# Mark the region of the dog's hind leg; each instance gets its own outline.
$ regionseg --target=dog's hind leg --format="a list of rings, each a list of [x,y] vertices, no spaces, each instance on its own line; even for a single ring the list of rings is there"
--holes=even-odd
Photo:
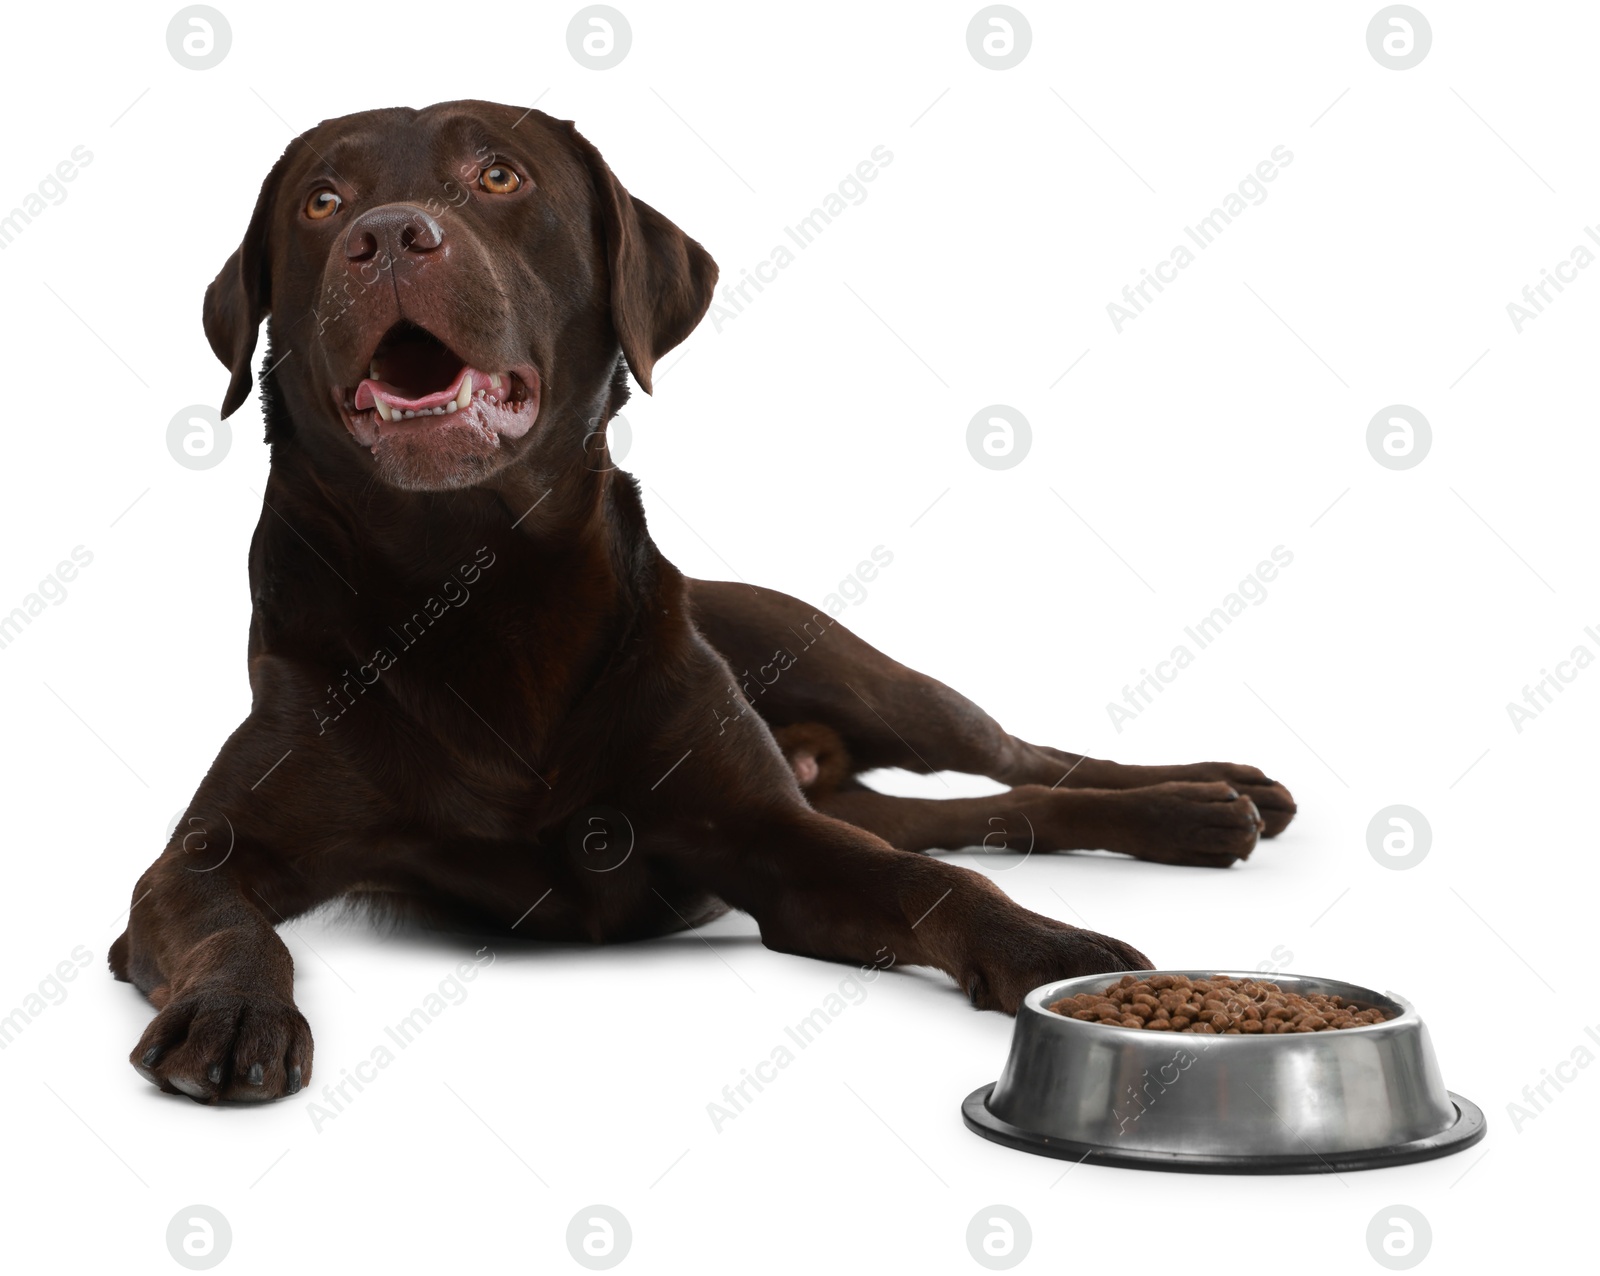
[[[776,728],[773,734],[812,807],[867,830],[900,849],[916,852],[981,846],[989,851],[1050,852],[1103,848],[1161,863],[1225,868],[1251,854],[1264,824],[1252,801],[1225,782],[1170,782],[1126,791],[1022,785],[1004,793],[972,798],[932,799],[899,797],[878,792],[853,779],[854,768],[842,739],[830,728],[814,722]]]
[[[1224,782],[1178,782],[1128,790],[1052,789],[1042,785],[1020,786],[999,794],[969,798],[929,799],[886,795],[852,782],[812,801],[818,810],[872,832],[895,847],[910,851],[975,847],[1020,853],[1107,849],[1157,863],[1224,868],[1251,855],[1263,822],[1253,803]]]
[[[694,623],[729,663],[746,697],[775,731],[819,723],[835,731],[849,754],[852,773],[886,767],[925,772],[948,770],[980,774],[1013,786],[1041,785],[1058,789],[1128,790],[1175,784],[1226,784],[1252,801],[1263,819],[1262,836],[1273,837],[1289,824],[1297,808],[1288,790],[1251,765],[1211,762],[1172,766],[1126,765],[1028,743],[1009,733],[976,704],[938,680],[904,666],[866,643],[824,612],[782,593],[741,583],[689,581]]]

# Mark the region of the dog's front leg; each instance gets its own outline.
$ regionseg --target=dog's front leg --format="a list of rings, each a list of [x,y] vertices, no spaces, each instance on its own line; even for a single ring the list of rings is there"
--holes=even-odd
[[[726,901],[756,917],[764,944],[771,949],[830,960],[882,965],[887,954],[899,965],[929,965],[950,974],[976,1007],[1015,1014],[1024,994],[1043,983],[1088,974],[1152,968],[1150,960],[1127,943],[1029,911],[1017,904],[981,873],[899,850],[856,827],[809,810],[797,810],[771,820],[738,839],[741,848],[698,866],[713,875],[707,883]]]
[[[230,738],[175,829],[163,853],[134,886],[127,928],[110,949],[110,967],[117,978],[133,982],[159,1011],[128,1057],[137,1072],[162,1089],[208,1103],[223,1099],[270,1099],[297,1092],[311,1078],[312,1034],[294,1002],[292,957],[273,927],[336,895],[343,882],[341,847],[352,839],[344,821],[363,819],[366,794],[324,750],[320,754],[281,728],[252,717]]]
[[[227,864],[205,871],[179,841],[136,884],[128,929],[111,950],[113,972],[134,982],[159,1010],[128,1058],[137,1071],[162,1089],[208,1103],[224,1099],[270,1099],[297,1092],[311,1075],[312,1033],[293,1000],[293,962],[245,876]]]

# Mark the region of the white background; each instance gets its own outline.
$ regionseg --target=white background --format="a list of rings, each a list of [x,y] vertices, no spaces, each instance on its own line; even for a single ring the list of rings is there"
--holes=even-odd
[[[567,1220],[595,1201],[623,1211],[635,1237],[624,1270],[974,1270],[964,1231],[981,1206],[1009,1203],[1032,1221],[1032,1268],[1373,1270],[1364,1233],[1379,1208],[1408,1203],[1432,1224],[1431,1268],[1548,1267],[1587,1209],[1600,1068],[1588,1068],[1517,1132],[1506,1107],[1569,1055],[1600,1016],[1580,977],[1593,928],[1592,730],[1600,671],[1587,671],[1519,734],[1505,708],[1600,622],[1592,569],[1593,357],[1600,270],[1587,270],[1519,335],[1505,309],[1600,218],[1594,155],[1600,15],[1584,5],[1425,5],[1434,46],[1414,70],[1380,67],[1364,38],[1377,4],[1098,7],[1023,1],[1033,48],[1007,72],[979,66],[965,40],[977,4],[622,5],[634,44],[615,70],[587,70],[567,52],[567,6],[220,4],[234,44],[215,70],[180,67],[164,43],[175,5],[36,6],[9,15],[0,210],[18,202],[80,143],[94,160],[0,255],[0,345],[12,402],[0,516],[0,612],[19,604],[76,544],[94,561],[0,657],[7,823],[0,1013],[11,1010],[81,943],[94,960],[1,1054],[7,1253],[30,1271],[115,1261],[121,1271],[176,1271],[163,1235],[179,1207],[208,1203],[232,1222],[231,1270],[567,1270]],[[1301,811],[1289,832],[1228,872],[1166,868],[1106,856],[957,856],[1032,908],[1126,938],[1167,966],[1253,967],[1286,950],[1289,968],[1401,991],[1428,1019],[1448,1084],[1488,1113],[1489,1139],[1462,1156],[1395,1170],[1279,1180],[1156,1176],[1047,1161],[980,1141],[960,1123],[960,1099],[999,1073],[1012,1027],[927,971],[885,976],[720,1134],[705,1110],[850,971],[764,950],[746,916],[656,943],[600,950],[499,948],[494,965],[337,1119],[314,1131],[304,1095],[264,1108],[209,1109],[155,1092],[124,1061],[152,1010],[103,968],[134,883],[246,705],[247,547],[267,469],[255,397],[236,415],[227,459],[198,473],[168,456],[168,420],[226,388],[199,326],[201,292],[241,236],[261,178],[293,135],[327,116],[464,96],[531,104],[580,124],[626,184],[703,242],[734,281],[880,144],[893,162],[735,321],[703,325],[626,410],[655,538],[689,574],[752,579],[818,603],[878,544],[895,559],[843,621],[878,647],[959,687],[1023,737],[1131,762],[1254,762],[1292,787]],[[322,1084],[363,1059],[472,946],[310,919],[287,933]],[[1295,562],[1143,715],[1117,732],[1105,708],[1278,544]],[[1121,335],[1105,308],[1280,144],[1293,164]],[[967,421],[994,402],[1021,410],[1034,434],[1023,464],[993,472],[967,454]],[[1367,852],[1368,820],[1393,802],[1424,812],[1434,844],[1419,867],[1394,872]],[[1433,449],[1415,469],[1386,470],[1366,450],[1367,422],[1395,402],[1428,417]],[[983,792],[985,782],[899,778],[902,792]]]

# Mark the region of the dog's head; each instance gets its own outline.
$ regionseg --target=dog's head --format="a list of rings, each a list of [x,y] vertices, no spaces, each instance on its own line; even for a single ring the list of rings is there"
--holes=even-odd
[[[270,315],[274,388],[298,434],[358,458],[387,484],[412,491],[474,485],[540,448],[574,445],[604,410],[621,355],[646,392],[657,360],[689,335],[710,304],[718,270],[705,249],[620,185],[596,149],[566,123],[535,112],[482,101],[367,112],[328,120],[293,141],[265,180],[244,238],[205,293],[204,324],[209,343],[232,374],[221,415],[231,415],[248,395],[258,327]]]

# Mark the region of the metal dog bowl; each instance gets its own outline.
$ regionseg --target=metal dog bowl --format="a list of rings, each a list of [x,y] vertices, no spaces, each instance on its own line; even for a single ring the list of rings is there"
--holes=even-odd
[[[1480,1108],[1445,1088],[1427,1030],[1414,1008],[1402,998],[1326,978],[1231,971],[1135,971],[1141,979],[1158,974],[1270,980],[1289,993],[1333,995],[1392,1014],[1385,1022],[1346,1029],[1290,1034],[1212,1035],[1134,1029],[1077,1020],[1046,1009],[1063,997],[1104,990],[1121,976],[1102,974],[1050,984],[1028,993],[1017,1017],[1010,1054],[999,1081],[976,1090],[962,1104],[966,1125],[987,1139],[1033,1153],[1098,1164],[1160,1170],[1224,1173],[1313,1173],[1374,1168],[1432,1159],[1471,1147],[1487,1132]]]

